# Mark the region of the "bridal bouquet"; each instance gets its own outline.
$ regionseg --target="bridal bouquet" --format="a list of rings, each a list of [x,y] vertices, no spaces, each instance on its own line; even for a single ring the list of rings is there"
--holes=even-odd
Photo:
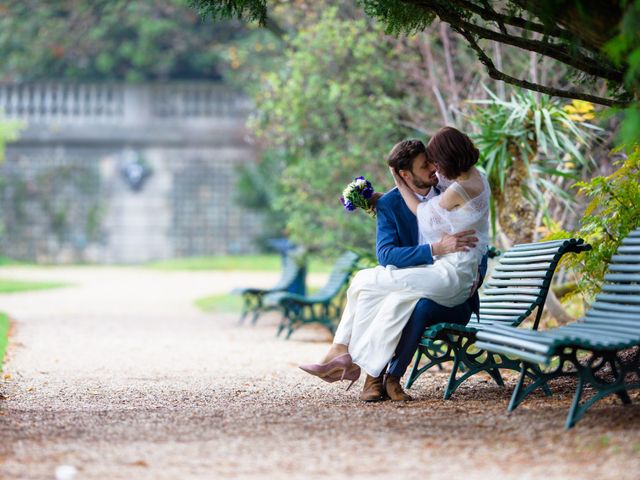
[[[357,207],[365,210],[365,212],[371,216],[375,216],[376,213],[372,203],[372,197],[374,193],[374,190],[370,182],[362,176],[359,176],[349,183],[344,190],[340,200],[345,209],[350,212],[355,211]]]

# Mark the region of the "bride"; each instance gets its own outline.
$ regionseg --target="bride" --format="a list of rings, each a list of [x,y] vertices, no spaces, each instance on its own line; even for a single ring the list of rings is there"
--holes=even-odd
[[[420,244],[432,244],[439,241],[444,234],[452,234],[465,230],[475,230],[479,240],[475,247],[464,251],[434,257],[434,264],[400,269],[390,265],[386,267],[379,266],[357,272],[347,292],[347,303],[334,338],[333,344],[323,363],[299,366],[305,371],[326,381],[351,380],[351,386],[359,377],[361,368],[371,377],[378,377],[386,367],[393,355],[403,329],[420,298],[428,298],[443,306],[452,307],[465,302],[476,290],[478,278],[478,266],[487,248],[489,225],[489,206],[490,190],[486,177],[474,166],[478,158],[478,151],[471,145],[474,154],[471,162],[462,162],[456,156],[440,151],[436,158],[439,180],[438,185],[442,193],[422,203],[395,170],[390,167],[395,183],[407,206],[417,217]],[[460,141],[472,143],[468,137],[454,129],[447,128],[460,136]]]

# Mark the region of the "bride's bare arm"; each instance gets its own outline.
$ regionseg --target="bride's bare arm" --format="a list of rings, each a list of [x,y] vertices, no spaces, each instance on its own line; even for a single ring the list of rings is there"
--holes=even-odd
[[[455,190],[451,189],[447,189],[440,197],[439,206],[448,211],[451,211],[463,205],[465,201]]]

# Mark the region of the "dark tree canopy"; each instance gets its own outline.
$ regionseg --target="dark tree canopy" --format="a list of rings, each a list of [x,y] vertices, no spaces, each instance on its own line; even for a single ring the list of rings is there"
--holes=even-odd
[[[634,102],[639,91],[640,63],[640,44],[637,27],[640,16],[640,2],[621,0],[507,0],[500,2],[481,0],[359,0],[367,14],[382,21],[391,33],[411,33],[425,29],[436,18],[446,22],[468,42],[492,78],[532,90],[557,96],[585,100],[608,106],[625,106]],[[529,51],[557,60],[571,67],[576,73],[576,88],[562,89],[510,75],[497,67],[483,41],[492,41]],[[218,18],[232,17],[266,24],[270,22],[266,0],[191,0],[201,14]]]

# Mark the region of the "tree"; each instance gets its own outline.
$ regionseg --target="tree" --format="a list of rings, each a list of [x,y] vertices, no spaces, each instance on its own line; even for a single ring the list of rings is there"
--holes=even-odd
[[[391,146],[399,140],[412,134],[414,130],[403,125],[407,103],[415,104],[416,109],[427,108],[427,102],[417,105],[403,85],[403,73],[399,67],[401,63],[416,61],[418,57],[407,58],[408,51],[396,49],[395,39],[385,36],[380,26],[372,25],[368,19],[350,20],[338,19],[336,8],[328,8],[315,24],[289,39],[281,67],[273,72],[267,73],[256,98],[257,112],[252,124],[262,146],[282,159],[284,167],[278,178],[283,188],[277,202],[278,207],[287,214],[287,225],[293,240],[310,248],[342,250],[348,246],[371,250],[375,242],[371,219],[360,213],[347,213],[341,207],[339,198],[345,185],[358,175],[365,173],[379,191],[391,184],[384,158]]]
[[[508,0],[497,5],[493,2],[470,0],[360,0],[367,14],[382,21],[390,33],[412,33],[424,30],[438,17],[461,35],[474,50],[491,77],[528,89],[556,96],[588,101],[608,106],[627,107],[626,122],[623,131],[626,141],[636,141],[640,136],[640,110],[637,105],[640,88],[640,37],[636,34],[640,17],[640,0],[544,0],[540,1]],[[482,40],[489,40],[507,46],[534,52],[544,57],[552,58],[570,67],[575,75],[564,87],[551,86],[521,78],[499,69],[483,44]],[[267,20],[267,0],[192,0],[202,13],[216,18],[237,17],[264,24]],[[583,86],[580,90],[571,87],[576,81]]]
[[[490,99],[471,101],[473,112],[469,120],[475,128],[472,136],[480,152],[482,165],[491,184],[494,218],[498,220],[503,233],[511,243],[526,243],[534,241],[535,230],[551,199],[572,202],[572,198],[560,185],[566,179],[577,180],[580,171],[589,168],[591,163],[590,157],[586,154],[598,129],[585,121],[593,117],[593,105],[578,101],[563,108],[559,101],[544,95],[538,100],[532,92],[516,92],[507,100],[502,100],[493,94]]]
[[[0,70],[0,81],[20,82],[46,78],[93,80],[115,80],[138,81],[146,79],[221,79],[221,47],[238,36],[246,28],[236,22],[221,22],[213,28],[203,22],[185,0],[73,0],[47,1],[25,0],[8,0],[0,4],[0,55],[3,60]]]

